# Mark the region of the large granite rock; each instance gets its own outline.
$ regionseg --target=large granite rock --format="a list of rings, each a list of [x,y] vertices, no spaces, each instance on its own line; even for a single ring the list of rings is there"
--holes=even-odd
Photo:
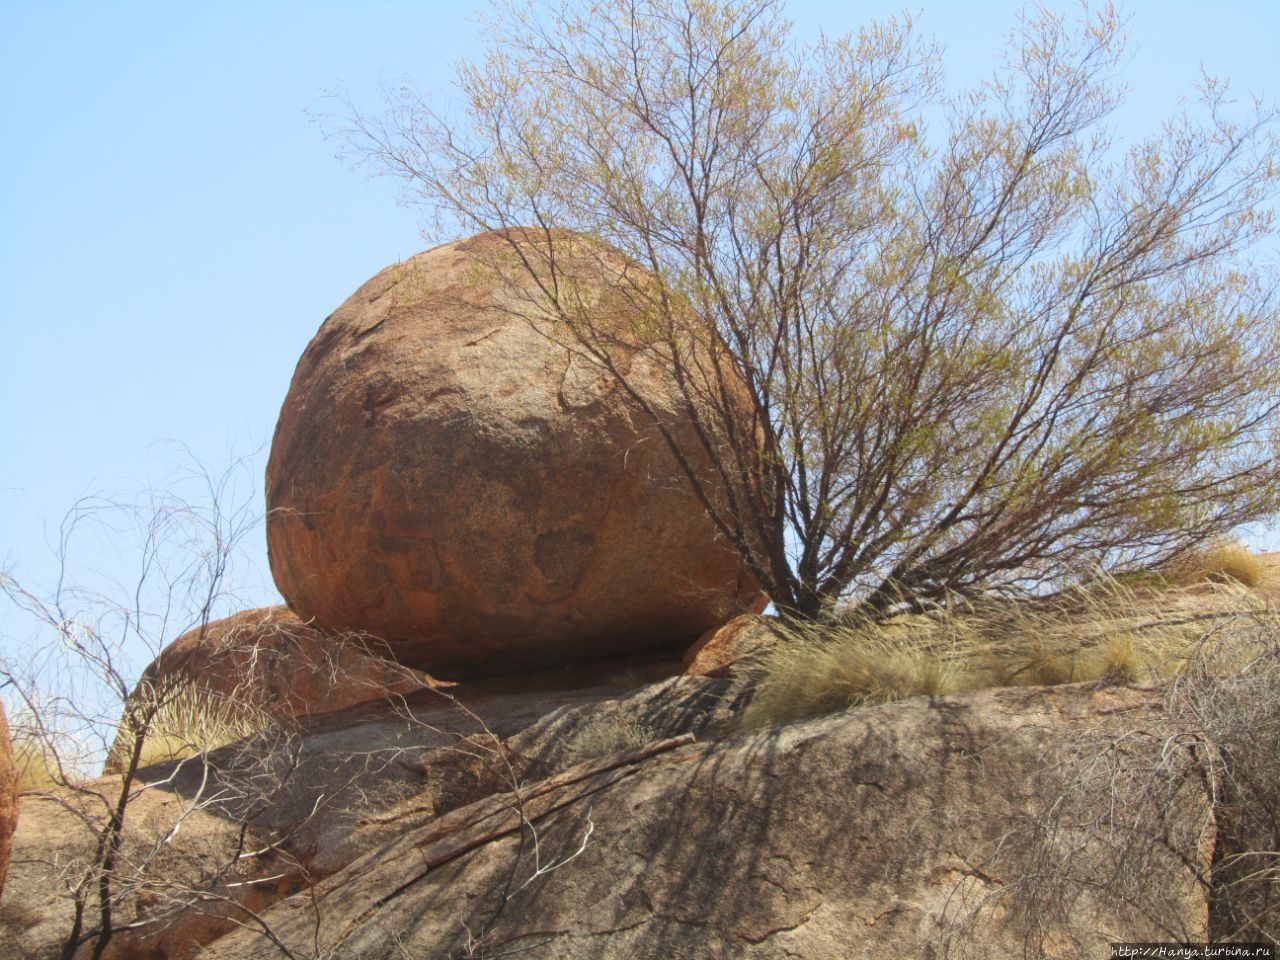
[[[103,955],[104,960],[182,960],[243,923],[249,923],[270,904],[322,879],[412,828],[509,789],[513,778],[534,783],[608,742],[597,735],[601,729],[642,729],[656,739],[690,732],[714,737],[728,730],[740,692],[727,681],[672,677],[680,662],[645,658],[478,682],[399,695],[291,723],[200,757],[143,768],[130,790],[120,862],[113,877],[115,931]],[[120,801],[121,777],[106,776],[29,795],[15,839],[14,868],[0,913],[0,960],[56,960],[75,922],[74,884],[89,876],[107,812]],[[87,959],[96,945],[95,888],[90,889],[86,941],[75,956]],[[662,676],[669,679],[640,686],[621,685]]]
[[[841,956],[982,958],[1094,956],[1111,941],[1205,941],[1215,841],[1213,748],[1197,728],[1169,715],[1165,690],[1087,686],[1009,689],[883,705],[744,736],[731,730],[749,686],[742,679],[679,676],[633,688],[578,686],[605,678],[572,672],[534,678],[542,689],[514,691],[506,680],[427,691],[314,719],[287,741],[221,750],[202,761],[147,770],[128,812],[117,920],[125,925],[104,955],[111,960],[183,960],[207,945],[206,960],[325,956],[337,960],[506,955],[586,960],[731,957],[823,960]],[[0,960],[55,958],[75,911],[63,877],[88,855],[119,780],[106,778],[30,799],[16,838],[14,870],[0,915]]]
[[[247,849],[238,823],[210,808],[208,795],[195,799],[162,789],[136,789],[127,807],[124,838],[112,880],[114,919],[120,929],[107,943],[101,960],[181,960],[220,935],[234,929],[244,909],[257,910],[301,888],[295,872],[284,876],[262,872],[261,857],[238,857]],[[99,914],[93,868],[106,824],[106,813],[119,802],[123,782],[112,775],[79,783],[73,788],[47,788],[24,796],[22,820],[14,837],[12,869],[0,912],[0,960],[90,960],[98,944]],[[73,894],[78,886],[87,895],[79,948],[68,954],[66,946],[75,928],[76,909]]]
[[[275,942],[248,928],[213,942],[200,957],[272,960],[311,950],[339,960],[508,955],[580,960],[701,958],[1080,957],[1104,955],[1113,941],[1205,941],[1208,932],[1209,872],[1215,841],[1210,748],[1193,732],[1168,719],[1160,691],[1077,686],[994,690],[970,696],[910,700],[712,743],[667,739],[581,765],[425,822],[418,820],[311,890],[278,903],[261,915]]]
[[[752,615],[741,615],[725,624],[707,631],[685,651],[683,658],[684,672],[689,676],[723,677],[745,671],[768,650],[779,642],[769,619]]]
[[[574,338],[547,317],[545,295],[528,274],[512,266],[508,235],[487,234],[427,251],[374,276],[325,321],[300,360],[278,422],[267,472],[268,542],[274,579],[293,611],[326,629],[366,631],[386,639],[398,660],[446,678],[495,674],[685,642],[745,610],[762,607],[760,591],[711,521],[649,413],[611,376],[569,346]],[[574,301],[585,305],[599,336],[633,334],[636,309],[615,291],[637,268],[597,243],[557,233],[558,254],[574,271]],[[615,355],[642,401],[690,451],[698,446],[680,389],[659,350],[632,343]]]

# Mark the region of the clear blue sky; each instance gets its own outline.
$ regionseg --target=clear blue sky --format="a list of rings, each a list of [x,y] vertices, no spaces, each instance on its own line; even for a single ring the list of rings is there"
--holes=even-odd
[[[215,464],[268,443],[296,361],[322,320],[371,274],[423,248],[414,212],[395,205],[395,186],[346,169],[304,111],[323,108],[321,94],[343,83],[370,110],[377,108],[377,81],[410,75],[422,90],[448,90],[454,59],[478,51],[470,3],[324,2],[108,3],[0,0],[0,410],[0,561],[37,583],[50,576],[46,535],[78,496],[165,482],[171,458],[155,441],[175,439]],[[1134,0],[1130,5],[1133,60],[1126,77],[1134,92],[1121,121],[1136,134],[1170,112],[1195,81],[1200,65],[1232,80],[1234,90],[1280,96],[1280,1]],[[915,0],[919,26],[945,42],[950,77],[963,83],[987,71],[1020,2]],[[797,3],[789,9],[801,34],[841,33],[905,5],[877,1],[840,4]],[[263,576],[245,602],[274,602],[260,529],[248,547]]]

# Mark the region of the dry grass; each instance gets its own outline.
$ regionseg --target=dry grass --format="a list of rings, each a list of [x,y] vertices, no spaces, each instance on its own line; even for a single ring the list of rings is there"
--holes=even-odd
[[[250,699],[216,693],[198,686],[188,686],[168,696],[156,710],[143,744],[139,767],[182,759],[250,738],[267,728],[275,721],[262,709],[251,704]]]
[[[1256,553],[1237,541],[1223,541],[1209,546],[1186,556],[1173,563],[1163,572],[1171,583],[1181,586],[1189,586],[1203,582],[1224,583],[1237,583],[1246,587],[1256,589],[1266,585],[1269,573],[1266,562]]]
[[[263,710],[239,698],[213,693],[198,687],[187,687],[178,692],[169,694],[155,712],[141,751],[139,767],[186,758],[251,738],[277,723]],[[20,715],[12,726],[12,739],[20,791],[38,791],[73,785],[90,777],[96,764],[74,736],[55,730]]]
[[[15,736],[13,744],[15,765],[18,773],[18,792],[42,791],[77,782],[84,778],[79,765],[59,756],[60,751],[47,741],[38,737]]]
[[[1105,578],[1048,599],[994,600],[957,606],[926,616],[915,616],[882,623],[819,624],[777,621],[773,628],[779,640],[757,664],[756,694],[742,715],[742,727],[749,729],[791,722],[836,711],[921,695],[936,695],[1001,686],[1053,685],[1076,682],[1139,683],[1177,677],[1193,662],[1223,676],[1237,671],[1252,655],[1228,625],[1241,616],[1279,619],[1258,596],[1238,587],[1226,588],[1209,603],[1173,588],[1157,594]]]
[[[903,630],[876,624],[831,626],[815,623],[777,621],[772,627],[779,640],[759,663],[760,680],[754,697],[744,712],[741,724],[748,729],[794,721],[858,706],[872,705],[913,696],[959,692],[964,686],[964,672],[939,654],[936,636],[928,628]]]
[[[652,728],[642,723],[615,718],[602,718],[588,721],[576,730],[569,739],[565,749],[565,759],[567,763],[573,764],[611,755],[641,746],[655,739],[655,734]]]
[[[48,714],[37,717],[30,708],[21,708],[11,713],[10,735],[18,781],[18,792],[42,791],[79,782],[86,778],[91,762],[81,737],[65,724],[53,706],[41,704]]]

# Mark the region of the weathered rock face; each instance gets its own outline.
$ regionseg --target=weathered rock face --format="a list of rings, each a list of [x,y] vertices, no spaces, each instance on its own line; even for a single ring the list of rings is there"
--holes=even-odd
[[[378,640],[356,636],[334,636],[303,622],[284,606],[248,610],[177,637],[144,671],[139,686],[155,690],[173,690],[173,685],[186,686],[198,694],[234,699],[279,721],[343,709],[358,703],[404,694],[428,685],[423,676],[390,660]],[[109,756],[105,773],[118,773],[127,738],[118,738]]]
[[[11,840],[16,827],[18,808],[18,778],[13,749],[3,705],[0,703],[0,894],[2,896],[10,860]]]
[[[1215,837],[1205,744],[1166,717],[1159,691],[1077,687],[1002,689],[966,697],[920,698],[707,744],[670,739],[527,783],[518,797],[489,798],[406,830],[306,893],[280,902],[263,914],[278,942],[246,929],[219,939],[201,957],[263,960],[311,949],[349,960],[419,956],[497,955],[512,950],[532,958],[766,958],[1095,956],[1114,941],[1204,941],[1208,927],[1208,872]],[[538,825],[537,862],[526,827]]]
[[[235,823],[197,801],[161,789],[139,792],[129,804],[116,887],[115,921],[122,927],[104,951],[103,960],[176,960],[190,956],[202,944],[236,928],[230,903],[211,899],[200,903],[191,891],[210,891],[256,910],[300,888],[296,875],[268,880],[255,859],[236,859],[244,840]],[[74,908],[69,886],[87,879],[104,825],[104,813],[119,800],[121,778],[102,777],[68,788],[42,790],[24,797],[23,817],[14,838],[14,862],[0,914],[0,960],[58,960],[73,926]],[[96,944],[92,937],[74,955],[79,960],[91,958]],[[92,897],[83,929],[93,932],[97,920]]]
[[[119,923],[155,922],[119,931],[104,956],[116,960],[183,960],[201,949],[208,960],[324,955],[339,960],[466,956],[469,930],[473,956],[520,948],[523,956],[587,960],[728,957],[822,960],[842,956],[986,958],[1094,956],[1111,940],[1204,941],[1215,831],[1209,792],[1215,762],[1197,729],[1169,717],[1163,690],[1091,686],[1010,689],[877,706],[748,736],[732,735],[732,722],[750,688],[740,679],[679,676],[633,689],[562,687],[548,674],[546,690],[513,692],[503,680],[420,692],[381,707],[369,704],[309,721],[294,738],[270,748],[217,750],[207,761],[150,770],[127,818],[127,885],[115,908]],[[105,778],[32,800],[16,837],[14,870],[0,915],[0,960],[56,957],[72,916],[65,871],[90,850],[119,778]],[[623,730],[639,723],[649,742],[604,753],[578,749],[604,727]],[[537,876],[518,810],[538,828],[540,864],[566,863]],[[236,931],[252,909],[284,947],[268,944],[257,920]]]
[[[124,853],[116,880],[115,920],[123,927],[110,940],[105,960],[184,960],[256,911],[333,873],[411,829],[510,788],[511,776],[536,783],[581,755],[582,732],[605,725],[622,729],[643,723],[648,736],[662,738],[685,732],[717,737],[728,729],[741,691],[729,681],[669,676],[680,663],[642,660],[616,663],[612,682],[599,665],[522,677],[519,685],[505,678],[395,696],[302,721],[198,758],[141,770],[126,817]],[[86,875],[108,810],[118,801],[121,777],[105,777],[30,796],[15,841],[15,866],[0,914],[0,960],[54,960],[72,925],[75,907],[67,884]],[[617,686],[637,674],[667,674],[668,680],[639,687]],[[76,955],[87,958],[95,947],[92,937]]]
[[[268,538],[272,573],[291,609],[327,629],[368,631],[387,640],[399,660],[445,678],[494,674],[678,643],[761,603],[759,590],[714,528],[655,424],[613,377],[565,346],[569,335],[545,319],[545,296],[527,276],[492,266],[510,255],[504,235],[488,234],[425,252],[372,278],[326,320],[299,362],[277,426],[267,472]],[[696,443],[675,378],[655,350],[637,349],[617,356],[631,383],[666,427],[692,449]],[[587,244],[573,290],[602,330],[629,328],[628,304],[613,292],[627,265],[615,254]]]
[[[355,960],[509,955],[575,960],[702,958],[826,960],[831,957],[1064,958],[1104,955],[1109,941],[1274,940],[1275,761],[1275,673],[1260,660],[1239,676],[1186,676],[1170,687],[1097,684],[1011,688],[901,701],[744,735],[738,724],[757,689],[758,672],[739,659],[713,677],[682,674],[680,660],[658,653],[429,688],[299,720],[197,758],[145,768],[134,784],[111,893],[116,931],[103,960],[261,960],[287,956]],[[87,875],[122,778],[107,777],[26,797],[0,917],[0,960],[55,960],[77,915],[71,892]],[[722,637],[730,661],[769,640],[767,620]],[[1272,632],[1255,620],[1239,636],[1252,649]],[[95,952],[91,935],[75,960]]]

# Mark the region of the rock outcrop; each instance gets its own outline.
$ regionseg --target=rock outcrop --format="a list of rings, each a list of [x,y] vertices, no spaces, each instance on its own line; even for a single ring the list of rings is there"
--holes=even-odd
[[[105,955],[109,960],[185,960],[205,946],[201,960],[323,955],[338,960],[520,954],[562,960],[731,957],[824,960],[835,956],[976,958],[1093,956],[1113,941],[1205,941],[1215,838],[1213,752],[1198,729],[1168,714],[1166,690],[1094,685],[999,689],[957,697],[919,698],[745,735],[734,733],[735,720],[751,691],[749,678],[675,676],[631,688],[601,684],[606,677],[554,670],[517,692],[506,679],[428,690],[315,718],[281,743],[232,746],[196,761],[150,769],[128,817],[128,869],[145,868],[115,905],[121,923],[155,922],[118,932]],[[0,917],[0,960],[56,956],[73,908],[60,876],[88,851],[118,779],[108,778],[31,800],[16,837],[14,872]]]
[[[0,704],[0,896],[3,896],[6,875],[9,867],[12,836],[16,828],[18,812],[18,777],[13,748],[6,717],[2,704]]]
[[[107,960],[184,960],[247,917],[333,873],[407,830],[508,790],[512,776],[535,783],[584,755],[582,734],[597,729],[642,729],[656,739],[688,732],[719,737],[729,729],[742,691],[727,681],[674,677],[680,662],[647,659],[614,664],[615,678],[595,666],[522,676],[518,685],[505,678],[443,689],[432,688],[311,718],[198,757],[141,770],[127,814],[123,864],[118,868],[115,919],[121,926],[104,955]],[[0,916],[0,960],[57,958],[75,912],[66,879],[81,879],[92,860],[107,811],[118,801],[121,778],[104,776],[67,789],[53,789],[29,796],[15,841],[15,868]],[[633,687],[634,676],[665,676],[669,679]]]
[[[583,765],[393,833],[392,839],[304,894],[280,902],[261,915],[277,942],[246,929],[218,940],[201,957],[267,960],[310,949],[348,960],[421,956],[499,955],[516,950],[527,957],[656,960],[683,957],[799,958],[936,956],[987,958],[1104,956],[1113,941],[1204,941],[1207,932],[1208,874],[1214,839],[1208,753],[1164,714],[1159,691],[1076,687],[995,690],[967,697],[921,698],[708,744],[670,738]]]
[[[398,660],[446,679],[497,674],[687,642],[742,611],[762,608],[760,591],[712,523],[662,435],[665,429],[691,452],[699,447],[680,387],[657,347],[620,347],[614,355],[639,399],[587,358],[561,324],[548,319],[547,296],[530,275],[515,268],[507,234],[487,234],[427,251],[374,276],[325,321],[300,360],[278,422],[267,472],[268,539],[272,573],[291,609],[325,629],[363,631],[386,639]],[[562,267],[572,261],[574,303],[583,304],[599,337],[633,335],[637,308],[617,293],[638,270],[599,243],[556,233]]]
[[[182,960],[205,944],[236,928],[231,898],[254,911],[301,888],[296,871],[276,879],[261,871],[261,858],[236,857],[245,847],[236,822],[208,803],[206,795],[192,805],[189,797],[170,790],[150,789],[138,792],[129,804],[126,831],[114,880],[115,918],[121,927],[103,954],[104,960]],[[89,879],[108,811],[119,801],[122,779],[110,775],[78,784],[76,789],[50,788],[27,795],[14,841],[12,870],[0,912],[0,960],[57,960],[74,925],[73,885]],[[92,932],[98,924],[92,897],[82,930]],[[90,958],[96,942],[91,937],[74,956],[79,960]],[[202,900],[197,891],[216,895]]]
[[[379,640],[355,634],[333,635],[304,622],[282,605],[245,611],[185,633],[175,640],[145,669],[133,697],[144,691],[160,692],[163,697],[191,697],[200,704],[221,699],[282,722],[420,690],[430,682],[419,673],[390,660]],[[128,748],[122,732],[108,757],[105,773],[119,773],[122,752]]]

